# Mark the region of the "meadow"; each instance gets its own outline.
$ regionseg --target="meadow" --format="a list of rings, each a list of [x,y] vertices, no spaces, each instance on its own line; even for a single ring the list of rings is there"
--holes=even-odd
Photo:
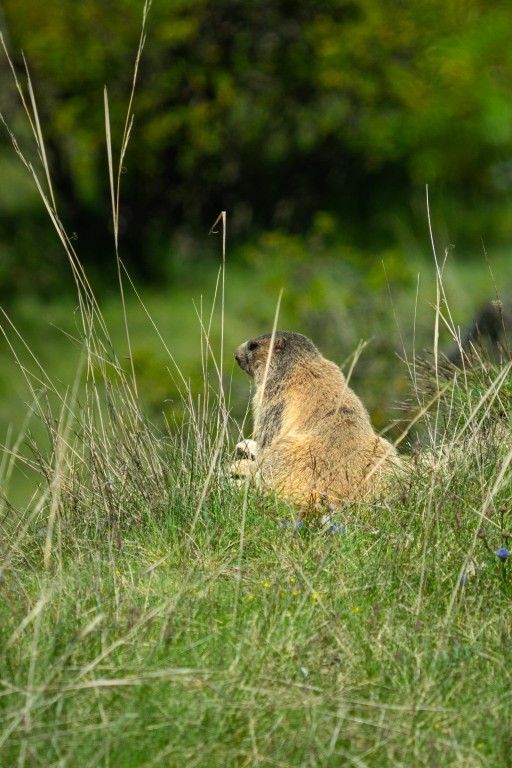
[[[454,346],[481,302],[508,294],[508,254],[428,255],[428,231],[418,245],[362,261],[329,233],[329,220],[320,216],[309,240],[273,231],[233,256],[219,244],[217,263],[184,264],[180,277],[166,290],[137,289],[125,272],[118,243],[120,182],[131,123],[129,106],[118,169],[113,164],[106,90],[105,111],[117,286],[110,295],[94,291],[58,215],[31,80],[26,107],[42,167],[36,172],[15,143],[60,239],[76,292],[50,300],[20,294],[1,315],[0,602],[0,765],[21,768],[115,768],[285,766],[380,768],[450,766],[479,768],[511,765],[511,499],[510,364],[480,357],[461,369],[448,365],[441,354]],[[380,430],[391,429],[406,465],[385,496],[332,511],[329,520],[320,520],[250,486],[233,483],[229,469],[236,440],[250,433],[249,382],[234,367],[232,351],[242,340],[271,328],[278,313],[278,325],[306,333],[346,370]]]
[[[133,361],[139,360],[137,372],[127,361],[122,301],[107,297],[104,313],[86,291],[72,311],[61,301],[43,309],[55,313],[54,330],[41,320],[42,308],[20,300],[11,311],[15,327],[2,323],[13,348],[4,344],[4,412],[12,426],[2,463],[1,634],[1,765],[26,766],[373,766],[510,766],[511,565],[495,553],[510,543],[510,370],[482,360],[474,368],[460,371],[410,357],[394,361],[410,391],[408,418],[421,426],[421,445],[414,450],[409,432],[400,445],[411,465],[386,497],[345,507],[324,525],[276,499],[233,483],[228,472],[235,440],[250,430],[250,418],[245,418],[250,383],[232,369],[231,349],[266,317],[272,326],[274,297],[256,277],[234,269],[223,298],[213,270],[208,300],[185,298],[190,286],[168,295],[124,299]],[[409,316],[409,343],[425,344],[450,315],[443,280],[426,266],[438,304]],[[8,485],[15,495],[27,471],[32,479],[30,499],[11,504]],[[32,412],[33,435],[15,430],[16,408]],[[390,305],[388,333],[396,324],[397,303]],[[380,392],[367,380],[373,406],[378,407]],[[165,411],[166,381],[176,403]],[[250,314],[257,289],[267,298]],[[467,293],[485,280],[467,279]],[[373,300],[360,296],[367,316]],[[354,363],[348,349],[345,367]]]

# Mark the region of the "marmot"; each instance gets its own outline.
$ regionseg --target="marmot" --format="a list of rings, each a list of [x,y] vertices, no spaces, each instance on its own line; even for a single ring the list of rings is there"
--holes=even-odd
[[[236,349],[235,358],[242,369],[255,380],[256,390],[253,401],[254,427],[254,441],[244,441],[237,446],[238,452],[250,458],[236,464],[238,475],[258,475],[264,487],[272,488],[279,496],[306,506],[330,505],[335,506],[362,498],[383,488],[399,461],[394,445],[375,433],[366,409],[358,397],[348,386],[345,377],[337,366],[323,357],[311,340],[298,333],[279,331],[274,334],[266,334],[247,341]]]
[[[459,345],[447,355],[449,361],[459,367],[474,363],[480,358],[486,359],[498,364],[511,358],[510,345],[509,340],[512,334],[512,304],[508,302],[504,303],[497,300],[488,302],[480,309]]]

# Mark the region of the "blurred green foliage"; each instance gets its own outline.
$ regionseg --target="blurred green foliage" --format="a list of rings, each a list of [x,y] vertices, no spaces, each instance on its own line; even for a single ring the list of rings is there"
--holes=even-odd
[[[418,0],[413,3],[372,0],[253,0],[171,0],[151,5],[134,106],[135,119],[122,182],[121,226],[123,254],[146,277],[163,274],[173,236],[186,245],[188,231],[206,231],[221,209],[228,210],[231,236],[246,239],[257,229],[316,233],[319,211],[325,211],[338,222],[348,249],[356,254],[375,243],[410,238],[421,221],[421,237],[426,239],[425,185],[429,183],[439,211],[438,224],[446,242],[511,237],[510,194],[512,183],[512,7],[496,0]],[[102,90],[108,84],[114,151],[119,152],[142,20],[143,0],[23,0],[0,0],[0,24],[19,73],[23,73],[22,49],[33,79],[55,184],[67,228],[78,235],[82,257],[100,265],[112,243]],[[30,192],[16,205],[9,189],[0,194],[4,264],[29,265],[28,275],[39,274],[29,243],[51,238],[42,221],[25,214],[36,207]],[[24,138],[15,86],[2,88],[1,109],[9,124]],[[4,175],[13,149],[0,146],[0,167]],[[51,281],[51,260],[40,274],[40,282]],[[8,64],[2,61],[3,82],[9,82]],[[14,200],[25,182],[12,184]],[[0,285],[12,280],[3,269]]]

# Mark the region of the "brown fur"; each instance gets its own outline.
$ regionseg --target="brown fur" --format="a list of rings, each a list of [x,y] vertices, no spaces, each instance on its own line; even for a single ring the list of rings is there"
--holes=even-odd
[[[273,336],[269,334],[247,341],[236,349],[235,357],[241,368],[254,378],[256,388],[253,403],[255,445],[249,451],[239,450],[250,458],[238,463],[237,472],[241,475],[258,475],[263,485],[273,489],[281,496],[304,505],[332,504],[337,506],[379,491],[385,484],[398,460],[394,447],[375,433],[366,410],[361,401],[349,387],[340,369],[333,363],[325,359],[310,340],[298,333],[278,332]]]

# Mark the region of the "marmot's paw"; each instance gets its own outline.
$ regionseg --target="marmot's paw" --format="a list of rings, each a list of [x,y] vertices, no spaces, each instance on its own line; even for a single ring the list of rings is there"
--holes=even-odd
[[[234,479],[243,480],[248,477],[253,478],[257,478],[258,472],[258,466],[256,462],[251,460],[243,459],[230,464],[230,474]]]
[[[235,450],[237,455],[242,456],[247,459],[256,459],[257,447],[256,441],[251,439],[247,439],[238,443]]]

